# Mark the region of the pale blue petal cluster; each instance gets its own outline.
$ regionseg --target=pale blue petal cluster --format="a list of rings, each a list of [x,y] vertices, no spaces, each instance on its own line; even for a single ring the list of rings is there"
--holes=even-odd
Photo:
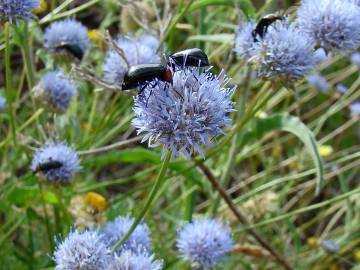
[[[233,247],[233,243],[229,229],[225,226],[221,225],[218,221],[210,219],[204,219],[202,220],[196,220],[190,223],[188,223],[179,231],[176,245],[183,259],[197,266],[201,266],[204,269],[214,269],[215,265],[219,263],[224,258],[227,253],[231,251]]]
[[[256,26],[256,22],[251,20],[251,21],[247,22],[243,21],[240,25],[235,35],[235,46],[234,51],[243,59],[248,60],[252,55],[252,51],[254,44],[254,38],[252,35],[252,33]]]
[[[160,55],[156,51],[159,44],[159,41],[157,37],[147,34],[145,34],[136,39],[137,38],[132,37],[120,36],[115,41],[118,47],[122,50],[125,57],[129,65],[128,67],[122,56],[118,54],[115,50],[111,48],[106,54],[103,66],[103,74],[104,78],[108,83],[115,84],[118,86],[121,86],[124,76],[130,66],[139,64],[160,63]]]
[[[97,231],[81,231],[75,230],[70,233],[62,242],[58,242],[53,257],[56,265],[55,270],[95,270],[106,269],[111,260],[111,251],[102,241],[100,235]]]
[[[287,21],[281,22],[273,23],[273,27],[269,27],[267,32],[264,38],[255,43],[251,60],[253,62],[258,66],[258,75],[269,80],[276,80],[286,84],[292,83],[300,79],[312,71],[312,70],[319,61],[314,52],[314,44],[308,36],[300,31],[292,25],[288,25]]]
[[[193,153],[197,152],[205,157],[201,146],[210,147],[215,139],[220,134],[224,134],[223,127],[231,127],[231,119],[228,112],[233,111],[233,103],[230,99],[235,88],[225,88],[230,80],[223,71],[216,77],[208,71],[202,73],[197,69],[187,69],[176,71],[173,75],[173,80],[172,84],[159,81],[155,81],[155,85],[148,85],[142,93],[134,98],[134,107],[135,117],[132,122],[138,133],[146,133],[142,141],[148,140],[150,147],[163,146],[163,156],[167,149],[172,151],[173,157],[181,153],[189,158]]]
[[[44,36],[45,46],[47,49],[54,50],[62,43],[67,43],[65,44],[77,46],[84,52],[85,52],[89,45],[89,41],[87,33],[88,29],[81,23],[74,19],[65,19],[63,20],[54,22],[50,26],[46,28]]]
[[[326,92],[330,89],[330,85],[324,77],[318,74],[312,74],[307,77],[307,80],[310,85],[317,90],[322,92]]]
[[[338,90],[339,92],[344,94],[344,92],[345,94],[347,90],[348,92],[348,88],[343,84],[340,83],[336,85],[337,92]]]
[[[110,265],[106,270],[162,270],[162,260],[155,260],[153,254],[149,254],[146,250],[140,250],[135,253],[129,250],[125,250],[119,255],[115,255],[114,259]]]
[[[339,252],[340,251],[339,247],[335,241],[330,239],[324,239],[326,240],[322,240],[321,245],[324,251],[331,254],[335,254]]]
[[[352,114],[355,116],[360,116],[360,102],[358,101],[359,102],[355,102],[350,105],[350,109]]]
[[[360,53],[358,52],[354,53],[350,56],[350,59],[351,63],[355,65],[360,69]]]
[[[0,23],[6,22],[7,21],[11,23],[16,22],[17,24],[18,20],[22,20],[21,19],[27,20],[31,19],[36,17],[34,16],[33,12],[31,11],[40,6],[39,0],[0,0]]]
[[[134,218],[127,216],[120,216],[113,221],[108,223],[102,230],[102,238],[105,243],[110,247],[123,238],[130,228],[134,222]],[[141,248],[147,251],[151,251],[151,243],[150,232],[148,226],[144,223],[140,223],[133,232],[125,243],[116,249],[116,254],[121,254],[121,252],[125,250],[129,250],[135,253]]]
[[[6,107],[7,101],[6,103],[6,98],[0,95],[0,112],[2,112],[6,111]]]
[[[51,182],[59,184],[63,184],[70,183],[72,178],[75,173],[79,172],[81,168],[78,155],[74,150],[65,144],[60,142],[53,143],[47,142],[44,147],[36,151],[32,161],[31,168],[34,172],[39,163],[46,163],[50,161],[57,161],[62,163],[62,166],[60,168],[52,169],[45,171],[44,174],[47,180]]]
[[[296,21],[302,31],[309,35],[314,41],[317,46],[323,48],[328,51],[334,50],[345,51],[354,51],[360,44],[360,8],[349,0],[303,0],[298,10],[298,17]]]
[[[39,95],[42,96],[42,100],[40,100],[47,108],[53,111],[61,113],[65,112],[68,108],[70,104],[71,100],[76,93],[76,87],[73,81],[69,77],[65,76],[62,70],[55,71],[49,72],[41,78],[37,91],[43,91],[45,92]]]

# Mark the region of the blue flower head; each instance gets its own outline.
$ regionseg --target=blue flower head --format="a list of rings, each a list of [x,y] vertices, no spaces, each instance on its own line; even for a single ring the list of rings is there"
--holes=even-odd
[[[343,84],[340,83],[336,85],[336,87],[337,91],[338,91],[343,94],[347,92],[348,90],[348,88]]]
[[[110,247],[123,238],[133,224],[134,220],[132,217],[126,216],[120,216],[113,221],[108,223],[104,228],[102,232],[102,237],[104,242]],[[147,225],[143,223],[140,223],[133,232],[125,243],[117,248],[116,251],[119,255],[123,250],[130,250],[136,253],[140,248],[150,252],[151,246],[150,232]]]
[[[159,41],[155,36],[145,34],[136,39],[132,37],[119,36],[116,41],[117,46],[122,50],[125,58],[128,62],[124,61],[123,56],[120,56],[114,49],[110,49],[107,53],[104,60],[103,69],[104,79],[109,83],[115,84],[121,88],[124,76],[128,69],[127,63],[131,66],[139,64],[160,63],[160,55],[156,51]]]
[[[355,65],[360,69],[360,53],[358,52],[354,53],[350,56],[350,59],[351,63]]]
[[[351,51],[356,49],[360,44],[360,8],[350,1],[344,0],[303,0],[298,11],[297,23],[302,31],[309,35],[314,41],[318,47],[321,47],[328,51],[334,50],[345,51]]]
[[[73,230],[62,242],[58,242],[53,257],[53,259],[56,265],[55,270],[95,270],[106,269],[111,260],[111,252],[102,241],[98,231],[83,231]]]
[[[252,50],[254,46],[254,38],[252,34],[252,33],[256,26],[256,22],[251,20],[252,21],[246,22],[242,22],[236,33],[235,38],[235,46],[234,51],[242,58],[248,60],[252,55]]]
[[[72,98],[76,93],[76,87],[72,80],[63,74],[62,69],[57,71],[49,72],[41,78],[39,83],[33,90],[33,94],[36,100],[37,100],[46,108],[51,111],[58,113],[64,113],[68,108],[70,104]]]
[[[229,116],[229,112],[233,111],[233,103],[230,98],[234,90],[226,87],[230,79],[222,71],[217,77],[209,72],[201,72],[197,69],[186,69],[174,72],[172,84],[160,81],[154,81],[148,85],[141,94],[134,98],[134,107],[135,117],[132,122],[138,133],[147,132],[142,141],[148,140],[150,147],[155,147],[159,145],[163,145],[163,156],[166,149],[170,149],[175,157],[181,152],[188,158],[196,151],[204,157],[202,146],[210,147],[213,139],[220,134],[224,134],[223,128],[231,126],[231,119]]]
[[[339,247],[335,241],[330,239],[326,240],[322,240],[321,245],[324,251],[331,254],[335,254],[339,252],[340,251]]]
[[[39,0],[1,0],[0,3],[0,23],[4,23],[4,22],[8,21],[11,23],[16,22],[16,23],[21,19],[28,20],[34,18],[35,18],[35,16],[32,12],[32,10],[40,6]]]
[[[158,260],[154,260],[154,255],[150,254],[146,251],[142,250],[135,253],[129,250],[124,250],[120,255],[116,255],[113,261],[107,269],[108,270],[162,270],[162,261]]]
[[[233,247],[233,242],[228,228],[220,224],[216,220],[206,219],[201,220],[196,220],[190,223],[188,223],[179,231],[176,245],[183,259],[192,263],[192,264],[199,265],[205,269],[213,269],[217,263],[219,263],[225,256],[225,254],[231,251]]]
[[[351,104],[350,107],[351,113],[355,116],[359,117],[360,115],[360,102],[355,102]]]
[[[82,24],[74,19],[67,19],[59,21],[53,23],[48,27],[46,28],[44,36],[45,43],[44,47],[55,52],[68,53],[64,50],[59,51],[59,47],[61,44],[65,44],[78,47],[83,54],[89,46],[89,41],[87,33],[87,28]]]
[[[77,153],[69,147],[63,143],[57,142],[58,143],[53,143],[47,142],[44,147],[36,151],[31,165],[31,169],[36,172],[41,164],[47,164],[50,162],[58,162],[62,166],[45,170],[41,170],[44,175],[48,181],[59,184],[63,184],[70,183],[72,178],[73,174],[77,173],[81,168],[79,164],[79,158]]]
[[[2,112],[6,111],[6,102],[7,104],[5,97],[4,97],[0,95],[0,112]]]
[[[307,77],[308,83],[314,88],[319,91],[323,92],[327,92],[330,88],[330,86],[326,79],[322,76],[318,74],[312,74]]]
[[[268,28],[264,38],[255,43],[252,57],[250,61],[255,63],[258,68],[258,75],[266,79],[274,81],[280,81],[286,85],[291,84],[300,79],[311,71],[317,63],[318,60],[314,53],[313,49],[314,45],[308,37],[286,21],[278,21]]]

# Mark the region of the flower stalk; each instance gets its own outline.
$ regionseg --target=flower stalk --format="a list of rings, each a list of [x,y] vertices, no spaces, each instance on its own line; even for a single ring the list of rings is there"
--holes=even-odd
[[[158,192],[161,188],[164,182],[165,175],[169,165],[172,154],[172,151],[168,150],[167,151],[165,157],[163,161],[162,166],[156,180],[154,185],[147,199],[144,207],[137,217],[136,218],[129,230],[121,240],[120,240],[112,246],[112,250],[115,250],[125,242],[133,232],[142,220],[150,208]]]
[[[14,111],[12,101],[12,90],[11,75],[10,56],[11,52],[10,43],[10,27],[9,22],[6,22],[5,25],[5,66],[6,88],[6,96],[8,105],[8,109],[10,118],[10,123],[13,142],[15,146],[17,145],[16,134],[15,112]]]

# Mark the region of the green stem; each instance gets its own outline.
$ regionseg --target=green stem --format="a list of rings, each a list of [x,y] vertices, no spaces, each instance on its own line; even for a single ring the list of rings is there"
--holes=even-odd
[[[48,212],[46,207],[46,203],[44,199],[44,193],[41,182],[40,180],[37,181],[38,185],[41,199],[40,199],[42,207],[44,212],[45,218],[45,222],[47,233],[49,244],[51,253],[51,255],[54,250],[54,242],[53,240],[51,227],[50,225]]]
[[[170,161],[172,152],[168,150],[167,152],[160,171],[158,175],[154,185],[148,197],[144,207],[140,213],[136,218],[134,222],[129,230],[122,239],[121,239],[113,245],[112,249],[114,250],[120,246],[126,241],[136,228],[140,222],[141,222],[148,211],[162,185],[164,181],[163,182]]]
[[[10,55],[10,27],[8,22],[6,22],[5,25],[5,63],[6,91],[7,103],[10,119],[10,126],[14,145],[16,146],[17,145],[16,134],[15,113],[13,109],[12,98],[12,89],[11,76]]]
[[[29,264],[29,269],[32,270],[34,269],[34,244],[33,237],[31,229],[32,227],[30,214],[30,210],[27,210],[27,219],[29,228],[28,229],[28,235],[30,250],[29,255],[30,259]]]
[[[26,71],[28,84],[30,89],[34,87],[35,83],[34,67],[29,44],[30,42],[28,30],[28,25],[29,24],[25,23],[23,36],[22,49],[23,56],[25,64]]]
[[[61,236],[63,235],[62,230],[62,220],[61,220],[59,207],[57,205],[53,205],[54,217],[55,226],[57,235],[61,235]]]

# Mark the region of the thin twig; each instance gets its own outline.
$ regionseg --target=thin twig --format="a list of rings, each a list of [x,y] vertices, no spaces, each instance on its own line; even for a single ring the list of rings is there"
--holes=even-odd
[[[121,141],[113,144],[98,148],[94,149],[79,151],[78,152],[79,155],[89,155],[107,152],[112,150],[115,149],[124,147],[135,143],[141,141],[141,139],[144,137],[142,136],[138,136],[127,140]]]
[[[106,43],[108,47],[112,47],[119,55],[124,61],[128,69],[130,68],[130,64],[126,57],[124,52],[117,44],[112,38],[108,30],[106,30],[105,39],[105,43]]]
[[[249,225],[249,221],[241,211],[236,207],[231,198],[221,186],[215,177],[212,173],[209,168],[202,163],[198,164],[198,165],[201,170],[212,185],[213,188],[217,191],[227,204],[232,212],[243,225]],[[284,269],[293,270],[293,269],[285,259],[272,247],[270,243],[265,239],[254,229],[250,228],[249,233],[267,250],[271,253],[278,262],[282,265]]]

